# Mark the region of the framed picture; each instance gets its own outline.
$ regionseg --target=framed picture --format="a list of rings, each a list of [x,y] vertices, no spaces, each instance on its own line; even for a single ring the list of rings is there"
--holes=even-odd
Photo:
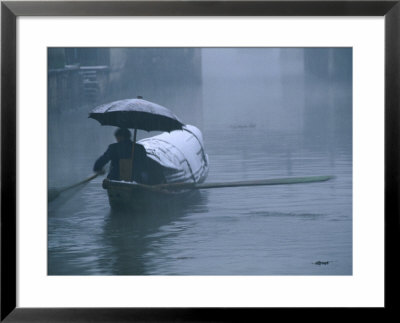
[[[2,76],[1,321],[171,321],[234,320],[239,307],[245,316],[263,309],[370,308],[394,310],[394,299],[390,292],[398,281],[392,256],[398,252],[398,193],[399,23],[400,5],[398,1],[226,1],[23,2],[2,1]]]

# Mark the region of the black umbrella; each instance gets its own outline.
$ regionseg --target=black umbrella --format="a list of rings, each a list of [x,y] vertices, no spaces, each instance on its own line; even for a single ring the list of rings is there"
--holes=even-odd
[[[89,117],[99,121],[103,125],[109,125],[124,128],[130,128],[134,129],[134,135],[133,142],[136,143],[137,128],[138,129],[149,131],[165,131],[169,132],[175,130],[181,130],[184,124],[168,109],[160,105],[144,100],[140,96],[136,99],[128,99],[116,101],[98,106],[90,112]],[[132,147],[131,159],[125,160],[120,160],[120,167],[125,169],[124,173],[127,174],[120,179],[129,180],[132,178],[133,169],[132,166],[134,154],[134,150],[135,144]]]
[[[183,123],[168,109],[160,105],[138,98],[136,99],[128,99],[116,101],[98,106],[90,112],[89,117],[99,121],[101,125],[109,125],[124,128],[139,129],[149,131],[165,131],[169,132],[175,130],[182,129]]]

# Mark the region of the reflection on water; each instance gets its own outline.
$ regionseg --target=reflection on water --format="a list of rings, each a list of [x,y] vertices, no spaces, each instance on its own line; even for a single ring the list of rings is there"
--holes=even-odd
[[[351,274],[352,270],[351,151],[347,146],[328,148],[318,142],[313,145],[306,145],[302,136],[267,133],[266,129],[255,128],[244,133],[236,140],[236,130],[227,129],[206,129],[205,135],[210,161],[209,181],[228,181],[305,175],[336,175],[335,179],[329,182],[294,185],[213,189],[201,191],[171,208],[166,208],[144,212],[110,212],[107,195],[101,186],[102,179],[97,179],[76,191],[65,193],[49,205],[49,274],[62,275],[283,275],[300,275]],[[316,261],[330,261],[328,266],[315,266]]]
[[[274,50],[261,51],[256,56],[253,50],[241,51],[225,50],[220,58],[214,49],[203,50],[203,91],[204,95],[201,128],[210,162],[210,171],[207,181],[234,181],[294,176],[335,175],[335,179],[328,182],[291,185],[225,188],[202,190],[172,207],[143,212],[114,212],[109,209],[107,194],[101,187],[102,178],[97,178],[84,186],[63,194],[49,205],[48,232],[48,274],[53,275],[352,275],[352,108],[351,82],[327,71],[327,77],[300,62],[316,62],[294,52]],[[93,120],[87,119],[87,110],[77,109],[61,114],[49,115],[49,185],[56,187],[72,184],[88,176],[95,160],[113,140],[113,127],[101,127]],[[139,132],[139,138],[153,134]]]
[[[110,264],[110,272],[114,275],[130,275],[133,273],[141,275],[147,274],[152,270],[150,265],[153,245],[159,240],[160,234],[169,225],[178,225],[173,230],[168,232],[169,235],[173,235],[181,229],[178,224],[185,216],[190,209],[201,209],[206,212],[204,209],[206,204],[205,196],[196,191],[196,195],[186,196],[185,199],[157,210],[153,209],[145,210],[141,212],[117,211],[111,211],[106,218],[103,229],[103,245],[111,250],[112,259],[107,260]],[[154,201],[147,201],[151,203]]]
[[[148,208],[140,210],[111,210],[108,206],[104,191],[99,196],[99,183],[94,183],[77,191],[65,194],[50,205],[49,210],[49,242],[56,242],[49,250],[49,274],[62,275],[68,274],[77,275],[93,274],[108,275],[129,275],[133,274],[144,275],[150,270],[146,260],[151,257],[151,247],[159,239],[159,234],[167,226],[178,223],[190,212],[207,212],[207,194],[196,191],[185,194],[183,199],[170,201],[160,204],[149,198]],[[153,208],[152,204],[162,205],[162,208]],[[63,254],[62,258],[57,257],[59,253]],[[90,199],[90,203],[85,203],[86,199]],[[89,192],[91,185],[93,190]],[[86,236],[80,236],[84,232]]]

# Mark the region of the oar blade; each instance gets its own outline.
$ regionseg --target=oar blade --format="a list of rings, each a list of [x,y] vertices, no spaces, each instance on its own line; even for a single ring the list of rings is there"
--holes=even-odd
[[[66,187],[55,189],[57,188],[49,188],[48,191],[48,202],[50,202],[57,198],[60,194],[66,191],[80,186],[86,183],[87,183],[102,174],[100,173],[96,173],[79,182]]]

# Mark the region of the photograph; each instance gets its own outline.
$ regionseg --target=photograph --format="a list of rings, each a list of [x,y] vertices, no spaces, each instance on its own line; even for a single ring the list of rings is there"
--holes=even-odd
[[[299,313],[311,318],[313,309],[330,313],[367,308],[380,317],[399,311],[392,289],[398,285],[395,261],[399,243],[399,102],[400,0],[370,1],[230,1],[24,1],[8,0],[1,3],[1,134],[2,140],[1,255],[0,322],[104,322],[241,321],[238,315],[255,318],[259,312]]]
[[[353,47],[47,47],[47,276],[349,276],[353,274]]]

